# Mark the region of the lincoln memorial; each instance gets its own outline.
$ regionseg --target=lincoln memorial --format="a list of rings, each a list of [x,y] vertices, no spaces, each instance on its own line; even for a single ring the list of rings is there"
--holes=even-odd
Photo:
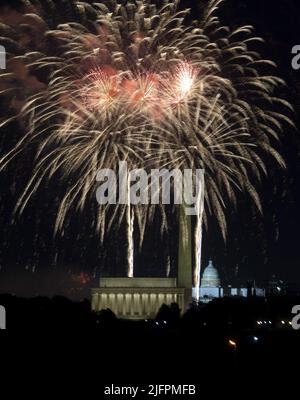
[[[111,309],[119,318],[134,319],[141,319],[154,318],[162,304],[169,305],[173,303],[177,303],[182,311],[184,308],[185,288],[177,288],[177,278],[121,278],[100,278],[100,288],[92,289],[92,308],[95,312],[104,309]]]
[[[96,312],[106,309],[111,309],[117,317],[129,319],[150,319],[155,317],[160,308],[164,304],[169,305],[176,302],[183,313],[192,301],[192,275],[191,222],[190,217],[187,217],[182,209],[180,210],[179,227],[178,264],[177,273],[177,277],[167,277],[163,278],[157,277],[100,277],[100,284],[98,288],[93,288],[91,293],[92,303],[92,310]]]

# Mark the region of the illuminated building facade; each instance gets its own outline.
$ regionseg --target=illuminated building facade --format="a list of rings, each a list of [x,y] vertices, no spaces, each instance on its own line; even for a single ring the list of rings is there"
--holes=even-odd
[[[252,296],[265,297],[266,293],[265,288],[258,288],[254,285],[248,288],[242,287],[238,288],[234,288],[230,286],[222,287],[221,282],[218,271],[210,260],[208,265],[203,272],[200,289],[200,300],[203,302],[209,302],[215,298],[219,298],[227,296],[230,297],[234,296],[245,297]]]
[[[117,317],[129,319],[141,319],[154,318],[163,304],[170,305],[176,302],[183,313],[192,300],[192,259],[191,218],[186,216],[181,211],[179,222],[179,238],[177,278],[133,278],[129,277],[107,278],[101,278],[99,288],[92,289],[92,310],[97,311],[105,309],[111,309]]]
[[[100,281],[100,287],[92,290],[92,308],[95,312],[104,309],[111,309],[117,317],[129,319],[141,319],[154,318],[157,314],[162,304],[170,305],[173,303],[177,303],[182,311],[185,307],[184,302],[184,288],[177,288],[177,282],[176,278],[102,278]]]

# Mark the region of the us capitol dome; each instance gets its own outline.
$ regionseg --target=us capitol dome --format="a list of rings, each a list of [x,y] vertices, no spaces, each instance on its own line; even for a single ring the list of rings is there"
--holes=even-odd
[[[233,296],[246,297],[256,295],[254,296],[265,297],[265,289],[256,287],[255,284],[251,288],[247,287],[233,287],[230,285],[223,287],[221,283],[220,277],[218,271],[214,266],[211,259],[208,265],[205,269],[202,276],[199,294],[200,294],[200,300],[203,302],[208,302],[215,298],[220,298],[226,296]]]
[[[218,271],[217,270],[213,265],[212,260],[209,260],[209,264],[208,265],[205,269],[203,273],[201,284],[201,287],[208,287],[206,288],[218,287],[222,284],[221,283]]]

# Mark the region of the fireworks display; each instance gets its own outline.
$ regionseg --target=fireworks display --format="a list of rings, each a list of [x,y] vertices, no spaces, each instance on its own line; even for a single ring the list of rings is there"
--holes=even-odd
[[[60,21],[59,7],[53,1],[37,2],[24,1],[24,13],[17,26],[1,25],[3,40],[9,53],[8,70],[0,73],[2,93],[9,103],[9,109],[2,123],[3,127],[16,118],[24,127],[24,135],[14,148],[2,156],[0,163],[2,169],[15,157],[32,145],[36,146],[35,166],[30,180],[18,202],[16,209],[20,213],[42,183],[59,172],[65,181],[65,191],[57,214],[56,231],[62,230],[68,213],[76,209],[83,210],[90,201],[95,201],[95,185],[97,170],[104,168],[116,169],[120,160],[127,161],[129,168],[184,168],[205,170],[205,190],[201,199],[195,232],[196,253],[194,284],[199,287],[202,226],[207,224],[209,214],[216,216],[224,238],[226,234],[225,208],[227,204],[235,203],[237,191],[247,192],[260,210],[260,202],[254,183],[267,173],[264,160],[267,155],[274,158],[282,167],[285,163],[275,148],[284,125],[290,123],[288,102],[276,96],[276,88],[283,85],[283,81],[269,72],[275,67],[271,61],[263,59],[256,50],[261,39],[253,36],[251,27],[247,26],[233,30],[221,25],[216,13],[223,0],[200,1],[203,12],[197,21],[189,22],[189,9],[181,9],[180,1],[162,1],[158,7],[152,0],[139,1],[125,5],[113,0],[95,4],[60,1],[70,13],[69,20]],[[105,215],[109,206],[103,206],[97,214],[97,228],[102,239],[109,225],[127,220],[129,240],[132,236],[135,219],[142,240],[146,225],[153,217],[155,207],[116,205],[108,224]],[[20,90],[20,74],[16,76],[21,68],[34,84]],[[133,250],[131,241],[128,252],[129,266],[128,274],[132,276]],[[162,215],[162,231],[168,226],[164,207],[160,204],[159,209]]]

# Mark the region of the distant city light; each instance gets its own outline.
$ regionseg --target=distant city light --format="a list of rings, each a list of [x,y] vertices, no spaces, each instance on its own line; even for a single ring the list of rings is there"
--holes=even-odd
[[[228,342],[231,346],[236,347],[236,342],[230,339]]]

